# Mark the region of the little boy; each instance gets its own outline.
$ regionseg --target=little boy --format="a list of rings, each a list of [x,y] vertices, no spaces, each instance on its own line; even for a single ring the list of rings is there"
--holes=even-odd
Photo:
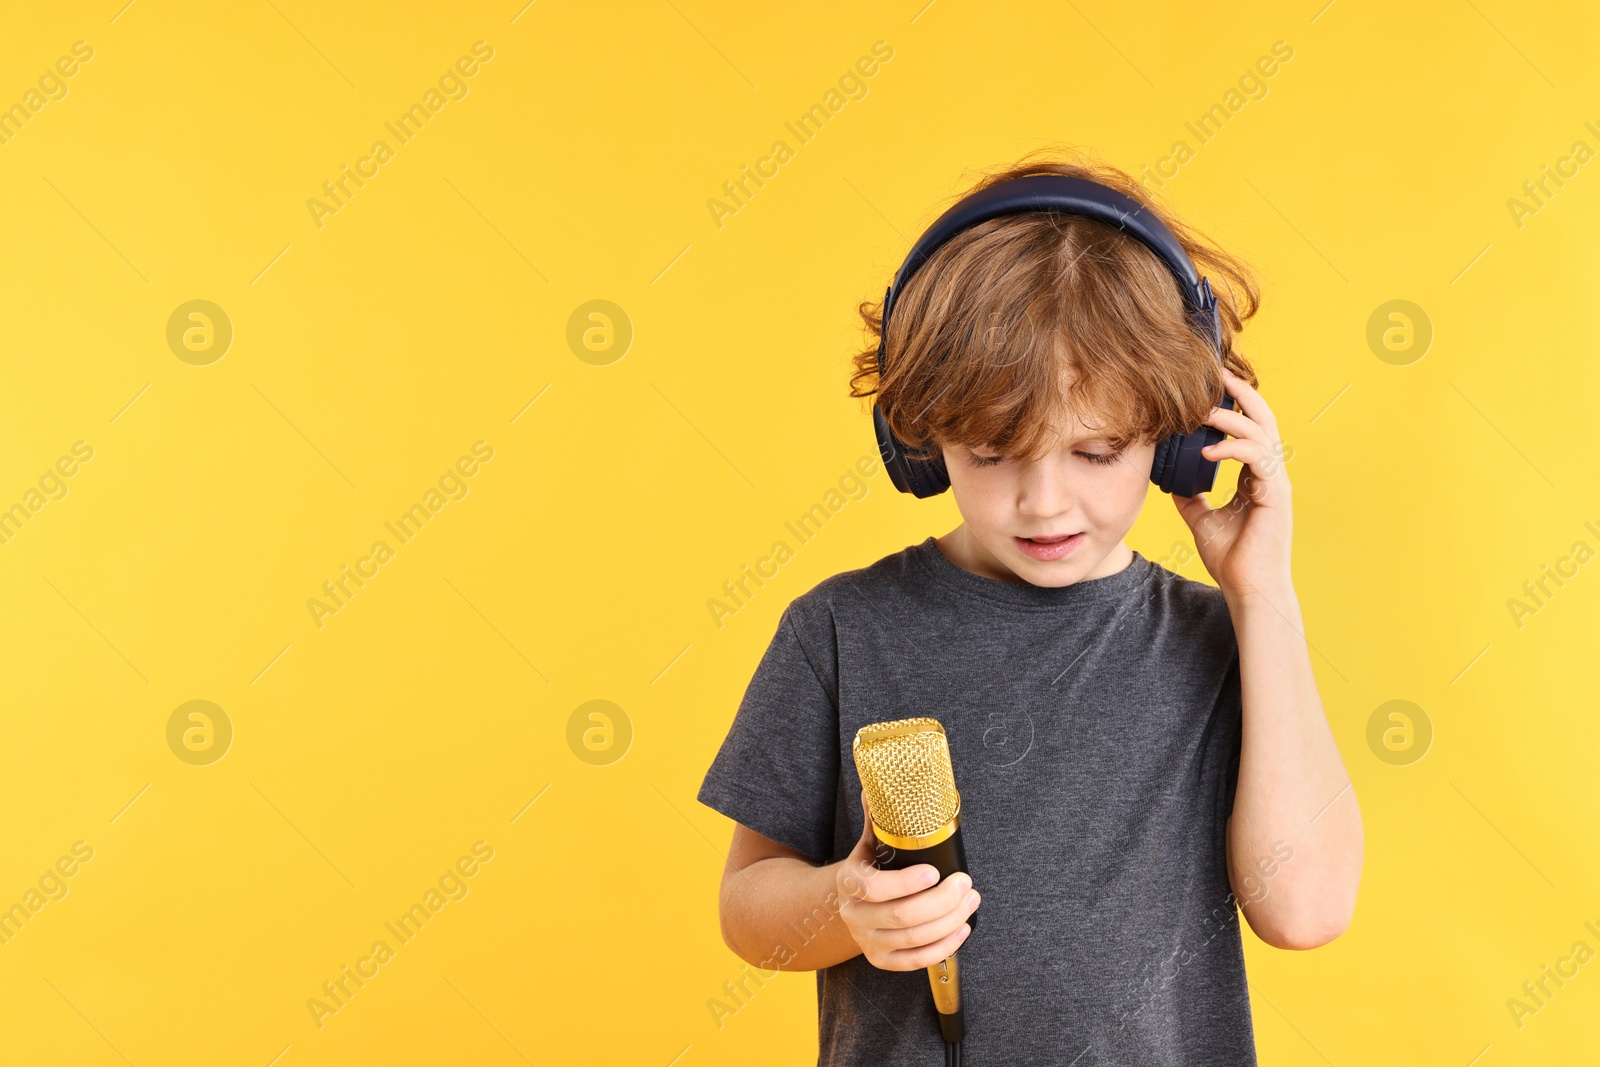
[[[943,245],[896,295],[884,375],[876,367],[882,306],[861,305],[873,344],[856,357],[851,396],[873,396],[897,436],[942,454],[962,522],[954,530],[822,581],[787,606],[698,797],[736,822],[719,902],[727,945],[768,978],[779,970],[818,971],[820,1064],[925,1067],[944,1055],[925,969],[959,950],[967,1065],[1239,1067],[1257,1062],[1237,909],[1267,944],[1304,950],[1338,937],[1352,917],[1363,851],[1360,811],[1319,701],[1290,570],[1290,495],[1276,423],[1233,339],[1259,303],[1247,268],[1174,219],[1160,215],[1216,291],[1223,309],[1223,361],[1189,328],[1173,276],[1142,243],[1095,219],[1032,210],[980,222]],[[928,864],[880,872],[850,743],[862,725],[923,715],[941,720],[950,741],[970,873],[943,878]],[[1123,542],[1146,501],[1156,442],[1206,423],[1229,435],[1203,454],[1244,463],[1234,500],[1214,511],[1203,496],[1172,498],[1216,587],[1179,576]],[[1107,165],[1044,158],[991,174],[972,189],[1035,173],[1090,178],[1157,210],[1137,181]],[[1224,387],[1238,410],[1214,406]],[[980,902],[985,920],[967,943]]]

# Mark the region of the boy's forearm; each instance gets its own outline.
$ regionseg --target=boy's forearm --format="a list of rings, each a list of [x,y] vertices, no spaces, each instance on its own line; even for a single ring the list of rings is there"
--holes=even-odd
[[[1353,911],[1362,863],[1363,832],[1358,803],[1326,718],[1313,675],[1297,596],[1291,587],[1229,601],[1239,646],[1243,717],[1241,758],[1233,810],[1228,829],[1230,880],[1252,929],[1268,943],[1287,948],[1308,948],[1325,943],[1343,931]]]
[[[837,863],[817,867],[796,858],[772,857],[748,865],[725,883],[720,903],[724,937],[732,950],[747,962],[764,970],[806,971],[829,967],[862,953],[838,912],[843,901],[837,890]]]

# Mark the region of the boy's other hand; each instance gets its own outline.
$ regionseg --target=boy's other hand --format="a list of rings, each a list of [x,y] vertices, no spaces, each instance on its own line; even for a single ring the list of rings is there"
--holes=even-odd
[[[837,890],[842,903],[839,914],[869,962],[880,969],[895,971],[921,970],[952,955],[972,931],[966,921],[979,904],[979,897],[966,873],[958,872],[938,883],[938,870],[930,864],[918,864],[902,870],[877,870],[872,861],[881,847],[874,836],[866,796],[863,790],[864,831],[854,850],[837,868]]]
[[[1284,463],[1293,453],[1282,444],[1274,414],[1259,393],[1247,382],[1224,367],[1224,384],[1240,410],[1213,408],[1205,423],[1231,436],[1205,448],[1202,455],[1211,460],[1233,459],[1243,463],[1234,497],[1222,508],[1212,508],[1204,496],[1185,497],[1173,494],[1174,505],[1193,533],[1202,562],[1231,602],[1261,597],[1273,603],[1291,594],[1290,549],[1292,523],[1290,486]]]

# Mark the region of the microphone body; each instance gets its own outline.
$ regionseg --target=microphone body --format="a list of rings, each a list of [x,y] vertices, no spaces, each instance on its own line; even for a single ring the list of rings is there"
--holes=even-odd
[[[875,724],[859,729],[853,743],[854,759],[867,797],[874,837],[880,847],[875,850],[874,867],[896,871],[926,862],[937,869],[941,879],[969,870],[960,832],[960,797],[956,790],[946,735],[938,720],[923,717]],[[941,1033],[947,1044],[959,1045],[964,1035],[957,955],[953,955],[927,968]],[[966,922],[975,933],[976,912]]]
[[[874,835],[880,846],[873,865],[883,870],[900,870],[924,863],[933,865],[939,872],[941,880],[957,872],[970,872],[965,854],[957,816],[954,831],[944,841],[921,847],[913,847],[894,843],[895,838],[881,830],[874,821]],[[976,910],[967,921],[975,934],[977,915]]]
[[[879,869],[900,870],[922,863],[930,864],[938,869],[941,881],[955,872],[969,872],[958,825],[943,842],[921,848],[898,847],[884,840],[884,833],[874,823],[874,834],[881,846],[879,856],[887,854],[887,858],[874,860]],[[927,968],[941,1032],[945,1041],[952,1044],[961,1042],[964,1036],[964,1019],[962,1013],[957,955],[953,953],[950,957]],[[977,911],[967,918],[967,923],[975,934]]]

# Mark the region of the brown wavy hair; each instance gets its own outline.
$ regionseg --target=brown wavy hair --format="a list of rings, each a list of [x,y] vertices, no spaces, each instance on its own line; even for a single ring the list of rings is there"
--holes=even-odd
[[[1120,446],[1198,429],[1223,390],[1219,360],[1189,326],[1179,291],[1165,265],[1144,244],[1103,222],[1052,212],[1024,212],[988,220],[950,239],[929,258],[897,296],[888,343],[887,373],[880,376],[876,356],[882,329],[882,299],[858,305],[871,345],[852,358],[851,397],[875,397],[890,426],[917,458],[930,458],[948,443],[991,448],[1000,454],[1039,460],[1055,446],[1055,419],[1070,414]],[[1049,173],[1090,179],[1122,192],[1155,213],[1174,233],[1203,277],[1208,277],[1221,309],[1224,360],[1231,371],[1257,386],[1255,371],[1235,346],[1236,335],[1259,308],[1260,289],[1249,267],[1161,208],[1149,191],[1124,171],[1076,152],[1047,147],[1030,153],[1013,165],[989,172],[956,199],[1012,178]]]

